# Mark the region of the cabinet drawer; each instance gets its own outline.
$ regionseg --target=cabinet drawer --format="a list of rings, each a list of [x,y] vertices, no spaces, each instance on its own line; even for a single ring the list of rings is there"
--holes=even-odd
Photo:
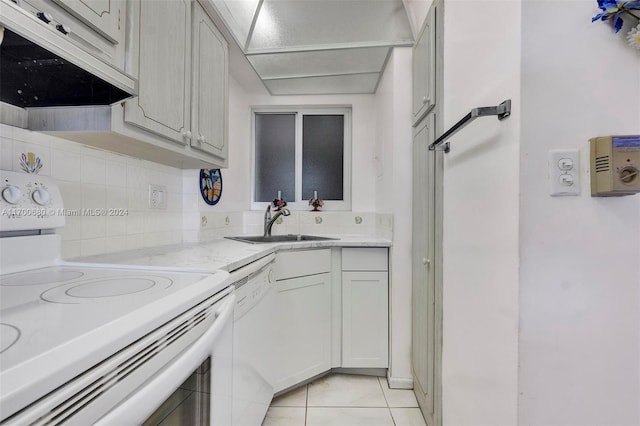
[[[321,250],[300,250],[284,252],[279,252],[276,257],[274,268],[276,280],[312,275],[331,271],[331,249],[323,249]]]
[[[342,271],[388,271],[388,248],[344,248],[342,251]]]

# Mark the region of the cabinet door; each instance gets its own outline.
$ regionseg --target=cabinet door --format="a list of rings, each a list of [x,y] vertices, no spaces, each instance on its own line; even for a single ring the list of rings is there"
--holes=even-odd
[[[139,96],[126,102],[125,107],[125,122],[135,125],[182,144],[187,144],[190,138],[190,63],[191,5],[189,0],[156,1],[152,0],[142,0],[134,3],[132,8],[134,25],[133,48],[129,55],[133,63],[129,71],[139,79]]]
[[[115,44],[122,42],[121,32],[121,28],[124,24],[124,16],[120,15],[125,12],[125,0],[54,0],[55,2],[92,28],[110,41]]]
[[[342,324],[343,328],[342,339],[342,367],[349,368],[388,368],[388,272],[342,272],[342,299],[343,311]]]
[[[125,0],[112,0],[104,9],[100,7],[101,1],[94,1],[87,0],[86,3],[78,1],[20,0],[20,6],[31,13],[36,14],[43,12],[51,15],[53,22],[64,26],[66,30],[57,29],[60,33],[65,34],[67,39],[78,47],[103,60],[121,70],[125,69],[125,26],[127,9]],[[109,34],[92,24],[88,18],[79,15],[78,10],[85,11],[90,7],[95,7],[96,11],[101,10],[106,20],[113,21],[110,25]]]
[[[414,47],[413,56],[413,113],[414,125],[435,105],[436,95],[435,91],[436,55],[436,6],[432,6],[426,18],[423,29]]]
[[[276,377],[275,393],[280,391],[314,376],[327,371],[331,368],[331,273],[315,275],[278,281],[276,285],[277,291],[277,310],[274,314],[276,318]]]
[[[429,151],[428,146],[434,139],[434,114],[429,114],[415,130],[413,145],[413,197],[412,220],[413,233],[412,250],[412,364],[414,379],[414,392],[428,425],[433,425],[436,411],[438,406],[436,392],[439,386],[438,323],[437,309],[442,303],[436,299],[435,262],[435,151]]]
[[[228,148],[227,142],[228,104],[228,48],[226,41],[199,4],[194,2],[192,44],[193,89],[192,96],[192,147],[214,155],[224,160],[227,158]]]

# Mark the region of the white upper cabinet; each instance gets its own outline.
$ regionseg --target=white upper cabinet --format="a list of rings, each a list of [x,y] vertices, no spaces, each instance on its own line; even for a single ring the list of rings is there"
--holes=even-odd
[[[220,167],[227,167],[228,139],[228,44],[199,3],[188,0],[157,1],[153,0],[132,1],[131,13],[136,31],[132,32],[132,46],[128,53],[129,71],[139,79],[139,96],[126,102],[124,117],[125,122],[168,139],[173,146],[183,146],[185,155],[207,161]]]
[[[414,47],[413,56],[413,122],[415,126],[422,117],[434,107],[436,98],[435,88],[436,66],[436,12],[437,6],[432,6],[426,18],[424,26],[418,39]]]
[[[192,131],[191,146],[195,148],[216,156],[226,161],[228,150],[227,138],[228,130],[228,44],[198,3],[194,3],[192,34],[193,55],[192,60],[193,74],[193,85],[191,114],[192,122]]]
[[[96,31],[113,43],[119,43],[121,40],[121,28],[124,24],[124,16],[120,15],[124,13],[125,1],[121,0],[53,0],[79,19],[85,22]]]
[[[190,138],[190,71],[191,57],[190,53],[191,19],[191,5],[189,0],[155,1],[143,0],[138,2],[132,2],[132,22],[138,26],[132,31],[133,41],[129,54],[131,66],[129,70],[139,81],[139,96],[126,102],[124,119],[126,123],[138,126],[178,143],[187,144]]]
[[[125,63],[125,49],[127,0],[21,0],[20,7],[30,12],[65,36],[73,43],[82,49],[119,69],[124,69]]]

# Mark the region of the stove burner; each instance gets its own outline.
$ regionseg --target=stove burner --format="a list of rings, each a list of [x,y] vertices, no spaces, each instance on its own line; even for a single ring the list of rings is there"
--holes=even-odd
[[[19,338],[21,334],[19,329],[14,326],[8,324],[0,323],[0,353],[4,352],[8,349],[15,344],[15,343]]]
[[[0,278],[0,286],[23,286],[32,285],[55,284],[73,280],[81,277],[85,274],[79,271],[65,270],[33,270],[35,271],[22,272],[1,277]]]
[[[157,284],[153,280],[144,278],[134,278],[129,277],[121,279],[106,279],[94,282],[81,283],[67,289],[65,292],[68,296],[82,298],[99,298],[119,296],[141,292],[153,287]]]
[[[40,295],[41,299],[48,302],[74,304],[93,302],[106,302],[128,296],[135,297],[136,294],[145,293],[150,291],[155,292],[161,292],[169,287],[174,283],[171,279],[160,276],[119,276],[121,277],[104,278],[66,284],[47,290]]]

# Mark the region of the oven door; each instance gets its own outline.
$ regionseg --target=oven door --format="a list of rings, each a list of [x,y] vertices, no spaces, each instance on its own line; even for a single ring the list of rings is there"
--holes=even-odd
[[[98,421],[96,425],[114,425],[135,424],[152,425],[165,424],[222,426],[231,424],[232,354],[233,311],[235,304],[235,295],[231,294],[218,303],[215,322],[199,339],[159,372]]]

